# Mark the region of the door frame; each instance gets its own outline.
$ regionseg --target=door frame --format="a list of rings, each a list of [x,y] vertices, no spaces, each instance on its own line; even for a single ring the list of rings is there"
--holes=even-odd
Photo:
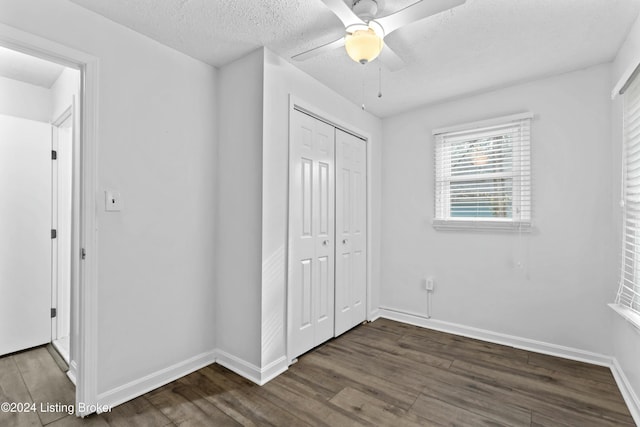
[[[372,223],[371,219],[372,205],[372,191],[370,174],[372,169],[372,151],[371,144],[372,138],[371,133],[363,130],[330,114],[301,98],[290,93],[288,114],[289,124],[288,128],[287,175],[287,218],[285,258],[286,270],[285,280],[286,284],[286,356],[288,365],[294,363],[297,356],[293,356],[291,352],[291,327],[292,305],[290,300],[291,292],[290,286],[291,282],[290,277],[291,254],[289,249],[290,245],[291,225],[290,219],[291,205],[291,183],[290,179],[291,161],[291,141],[293,133],[292,126],[293,122],[292,117],[295,110],[299,111],[364,140],[366,147],[366,165],[367,169],[366,184],[366,211],[367,231],[366,282],[367,295],[366,300],[366,320],[371,321],[375,315],[371,306],[372,296],[372,267],[371,258],[372,254],[371,243]]]
[[[56,317],[52,319],[52,334],[51,338],[52,342],[59,339],[61,321],[62,317],[61,313],[66,312],[69,316],[71,313],[71,298],[61,304],[59,275],[61,262],[60,261],[59,240],[60,236],[59,229],[60,220],[59,216],[60,196],[60,185],[59,181],[60,171],[60,162],[53,162],[55,165],[55,178],[52,172],[52,219],[56,219],[52,224],[52,229],[58,230],[58,237],[52,240],[52,308],[55,308],[57,313]],[[60,126],[70,118],[72,121],[72,141],[71,154],[73,157],[73,142],[77,139],[75,135],[77,128],[75,109],[76,105],[74,96],[70,105],[56,118],[51,122],[52,142],[52,150],[56,150],[60,156]],[[69,336],[71,339],[71,334],[69,330]],[[72,230],[68,231],[73,234]]]
[[[73,229],[77,230],[72,239],[72,246],[79,249],[72,259],[78,266],[78,274],[72,276],[72,299],[71,303],[72,323],[72,333],[77,333],[74,346],[77,351],[74,355],[75,375],[70,375],[76,386],[76,408],[85,410],[75,413],[79,416],[85,416],[95,411],[97,402],[97,306],[97,212],[96,207],[97,185],[97,139],[98,73],[99,63],[97,58],[77,50],[4,24],[0,24],[0,45],[18,51],[76,69],[81,72],[79,131],[79,139],[73,148],[78,150],[76,157],[79,161],[74,165],[73,178],[74,192],[79,195],[78,200],[73,200],[78,217],[72,217]],[[77,312],[77,319],[72,314]]]

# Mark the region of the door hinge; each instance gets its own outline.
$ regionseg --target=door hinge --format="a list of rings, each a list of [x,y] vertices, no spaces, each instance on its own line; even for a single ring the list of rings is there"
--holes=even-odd
[[[52,150],[51,153],[51,159],[53,160],[57,160],[57,152],[56,150]]]
[[[53,318],[57,317],[57,309],[55,308],[51,308],[51,318]]]
[[[83,247],[81,250],[81,258],[83,261],[86,257],[86,251]]]
[[[57,238],[57,230],[55,229],[51,229],[51,239],[53,239]]]

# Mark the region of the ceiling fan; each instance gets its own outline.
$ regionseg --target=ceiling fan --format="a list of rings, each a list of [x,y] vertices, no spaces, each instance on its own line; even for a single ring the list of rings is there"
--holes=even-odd
[[[400,70],[404,65],[402,59],[390,48],[384,44],[383,38],[406,25],[462,4],[467,0],[420,0],[413,4],[392,14],[381,17],[375,17],[380,9],[380,4],[385,0],[346,0],[352,4],[352,8],[343,0],[321,0],[345,25],[346,35],[337,40],[296,55],[292,59],[302,61],[337,48],[344,46],[348,54],[354,61],[365,64],[379,57],[383,65],[391,71]]]

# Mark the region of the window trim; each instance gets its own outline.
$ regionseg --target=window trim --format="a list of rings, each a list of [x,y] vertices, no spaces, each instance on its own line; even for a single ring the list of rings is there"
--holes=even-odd
[[[490,218],[486,217],[481,218],[463,217],[436,218],[437,212],[437,200],[438,196],[437,189],[434,193],[434,212],[432,220],[432,225],[434,229],[443,231],[450,230],[487,231],[530,232],[532,228],[532,219],[529,211],[529,218],[525,219]],[[461,133],[478,129],[507,125],[511,122],[516,123],[525,120],[533,120],[534,114],[530,112],[525,112],[478,121],[434,129],[432,133],[434,137],[434,158],[437,148],[437,137],[442,134]],[[531,173],[528,177],[529,185],[527,191],[531,193]],[[508,173],[509,177],[514,176],[514,174]],[[532,158],[529,151],[529,161]],[[434,176],[437,172],[434,168]],[[530,138],[528,142],[530,148]],[[522,189],[518,189],[519,194]]]
[[[497,231],[532,232],[532,226],[531,221],[519,221],[507,220],[500,218],[483,218],[482,220],[478,220],[466,218],[454,218],[449,220],[435,219],[432,220],[432,225],[434,229],[441,231],[453,230],[484,231]]]
[[[514,122],[534,118],[534,114],[530,112],[524,112],[526,113],[521,113],[510,115],[484,120],[467,123],[434,129],[432,133],[434,136],[445,133],[460,132],[473,129],[501,125],[512,121]]]
[[[612,309],[619,315],[622,317],[633,326],[638,329],[640,329],[640,315],[629,308],[625,306],[618,303],[611,303],[607,305]]]

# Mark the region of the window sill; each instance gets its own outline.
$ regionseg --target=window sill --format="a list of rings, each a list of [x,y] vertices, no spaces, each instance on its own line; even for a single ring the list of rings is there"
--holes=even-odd
[[[608,304],[612,309],[635,327],[640,329],[640,314],[636,313],[628,308],[617,304]]]
[[[457,230],[478,231],[484,232],[489,231],[520,232],[531,232],[531,222],[520,222],[493,220],[434,220],[432,222],[434,229],[441,231]]]

